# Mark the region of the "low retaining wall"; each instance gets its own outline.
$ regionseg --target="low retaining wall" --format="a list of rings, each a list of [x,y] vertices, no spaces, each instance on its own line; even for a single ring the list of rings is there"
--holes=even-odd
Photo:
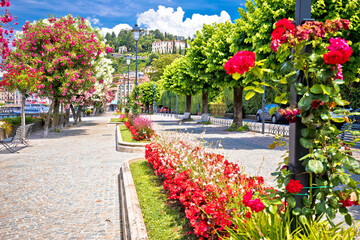
[[[145,145],[148,143],[134,143],[126,142],[122,141],[122,139],[119,125],[116,126],[115,134],[116,146],[116,150],[120,152],[141,153],[145,153]]]
[[[146,228],[140,206],[134,183],[130,169],[128,161],[126,161],[121,164],[119,179],[120,189],[120,200],[122,227],[122,234],[124,240],[149,240],[147,233]]]

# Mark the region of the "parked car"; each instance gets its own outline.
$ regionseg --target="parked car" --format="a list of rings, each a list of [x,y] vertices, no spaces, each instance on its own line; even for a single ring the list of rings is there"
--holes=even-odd
[[[169,108],[165,106],[164,106],[159,110],[162,112],[169,112]]]
[[[265,106],[265,121],[271,121],[272,123],[285,122],[289,122],[283,117],[282,117],[278,111],[281,108],[285,108],[286,106],[273,103]],[[262,109],[259,109],[256,114],[256,121],[261,123],[263,115],[262,110]],[[270,113],[271,109],[272,109],[275,108],[277,109],[271,114]]]

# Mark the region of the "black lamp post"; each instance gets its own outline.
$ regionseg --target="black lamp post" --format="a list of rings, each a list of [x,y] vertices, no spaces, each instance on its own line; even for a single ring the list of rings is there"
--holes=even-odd
[[[289,169],[293,174],[293,180],[300,180],[300,183],[305,187],[299,194],[294,196],[296,203],[296,207],[302,208],[303,206],[302,198],[306,195],[309,187],[309,174],[305,174],[306,172],[305,168],[304,168],[300,159],[308,153],[308,150],[303,147],[300,143],[301,134],[301,130],[306,126],[299,121],[294,122],[296,123],[290,123],[289,146]],[[310,20],[311,16],[311,0],[296,0],[295,19],[296,25],[301,25],[304,20]],[[291,84],[290,95],[290,105],[296,106],[301,96],[298,96],[296,92],[293,84]],[[301,71],[296,82],[304,82],[304,75]],[[296,227],[296,222],[294,218],[292,228],[295,229]],[[305,51],[311,53],[311,48],[306,48]],[[292,217],[295,218],[295,216]]]
[[[129,88],[130,90],[129,83],[129,65],[130,67],[131,58],[132,57],[128,56],[126,58],[126,63],[128,67],[128,97],[129,95]]]
[[[125,80],[126,74],[126,70],[123,71],[124,82],[123,86],[124,88],[122,96],[124,97],[124,103],[125,101],[125,96],[126,88],[125,90],[126,84],[126,78]]]
[[[134,39],[136,43],[136,69],[135,84],[135,88],[137,85],[137,57],[138,41],[140,37],[141,30],[136,23],[135,26],[132,30]]]

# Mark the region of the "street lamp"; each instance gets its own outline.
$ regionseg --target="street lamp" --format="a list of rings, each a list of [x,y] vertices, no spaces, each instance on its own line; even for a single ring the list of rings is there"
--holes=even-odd
[[[136,23],[135,26],[132,30],[134,39],[136,43],[136,69],[135,84],[135,88],[137,85],[137,53],[138,45],[138,41],[140,37],[141,30]]]
[[[128,56],[126,58],[126,63],[128,67],[128,97],[129,95],[129,88],[130,90],[129,85],[129,68],[131,60],[131,58],[132,57]]]
[[[123,71],[124,83],[124,88],[122,96],[124,97],[124,103],[125,101],[125,96],[126,88],[125,90],[126,84],[126,78],[125,80],[126,74],[126,70]]]

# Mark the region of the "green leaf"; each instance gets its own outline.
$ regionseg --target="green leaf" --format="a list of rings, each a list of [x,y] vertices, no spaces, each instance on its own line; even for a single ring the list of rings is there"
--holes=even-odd
[[[300,215],[299,217],[299,221],[303,224],[305,225],[307,221],[307,219],[305,215]]]
[[[328,112],[321,112],[321,119],[326,120],[330,119],[329,118],[329,116]]]
[[[307,207],[304,207],[302,210],[302,214],[306,215],[310,215],[311,214],[311,210]]]
[[[271,205],[269,208],[270,213],[275,214],[276,214],[278,207],[275,205]]]
[[[350,214],[346,214],[348,215],[345,215],[345,222],[349,225],[351,226],[352,224],[352,218]]]
[[[303,137],[307,137],[308,136],[310,132],[309,129],[305,128],[301,130],[301,133]]]
[[[254,90],[256,88],[253,86],[246,86],[245,88],[244,86],[244,91]]]
[[[312,144],[308,139],[304,138],[300,138],[300,142],[303,147],[309,149],[312,145]]]
[[[255,94],[255,92],[251,91],[252,92],[248,92],[245,97],[245,100],[248,100],[252,98]]]
[[[359,163],[354,159],[347,157],[346,156],[343,160],[343,166],[347,169],[351,171],[355,169],[359,168]]]
[[[323,93],[323,90],[322,85],[318,84],[313,85],[310,89],[310,93],[311,92],[315,94],[319,94]]]
[[[237,80],[240,79],[241,75],[240,74],[236,72],[236,73],[232,75],[233,79]]]
[[[293,209],[292,213],[294,213],[292,214],[296,216],[300,215],[301,211],[301,208],[297,207],[298,208]]]
[[[296,83],[295,82],[294,87],[298,95],[303,95],[306,91],[306,90],[305,86],[301,83]]]
[[[310,160],[307,165],[306,167],[307,171],[312,172],[318,174],[318,173],[322,173],[324,171],[324,167],[322,163],[322,162],[315,160]]]
[[[262,87],[258,87],[254,89],[254,91],[260,93],[264,93],[264,89]]]
[[[294,197],[291,196],[286,199],[286,200],[290,207],[294,208],[296,205],[296,201]]]
[[[325,202],[319,202],[321,203],[317,203],[315,209],[317,212],[317,213],[321,213],[326,211]]]
[[[340,206],[339,211],[342,215],[344,215],[348,214],[348,209],[346,207]]]
[[[265,207],[269,207],[271,203],[270,202],[268,199],[262,199],[262,201]]]
[[[307,197],[303,197],[302,202],[303,200],[303,204],[306,206],[309,206],[310,204],[311,203],[309,198]]]
[[[326,213],[330,219],[334,219],[336,216],[336,210],[333,208],[330,207],[326,209]]]
[[[312,99],[311,98],[309,95],[306,95],[302,97],[298,103],[299,108],[303,110],[308,110],[310,108]]]
[[[350,177],[346,174],[343,174],[339,175],[340,182],[343,184],[347,184],[350,183]]]
[[[342,100],[336,97],[334,99],[336,103],[340,106],[343,106],[344,104]]]

